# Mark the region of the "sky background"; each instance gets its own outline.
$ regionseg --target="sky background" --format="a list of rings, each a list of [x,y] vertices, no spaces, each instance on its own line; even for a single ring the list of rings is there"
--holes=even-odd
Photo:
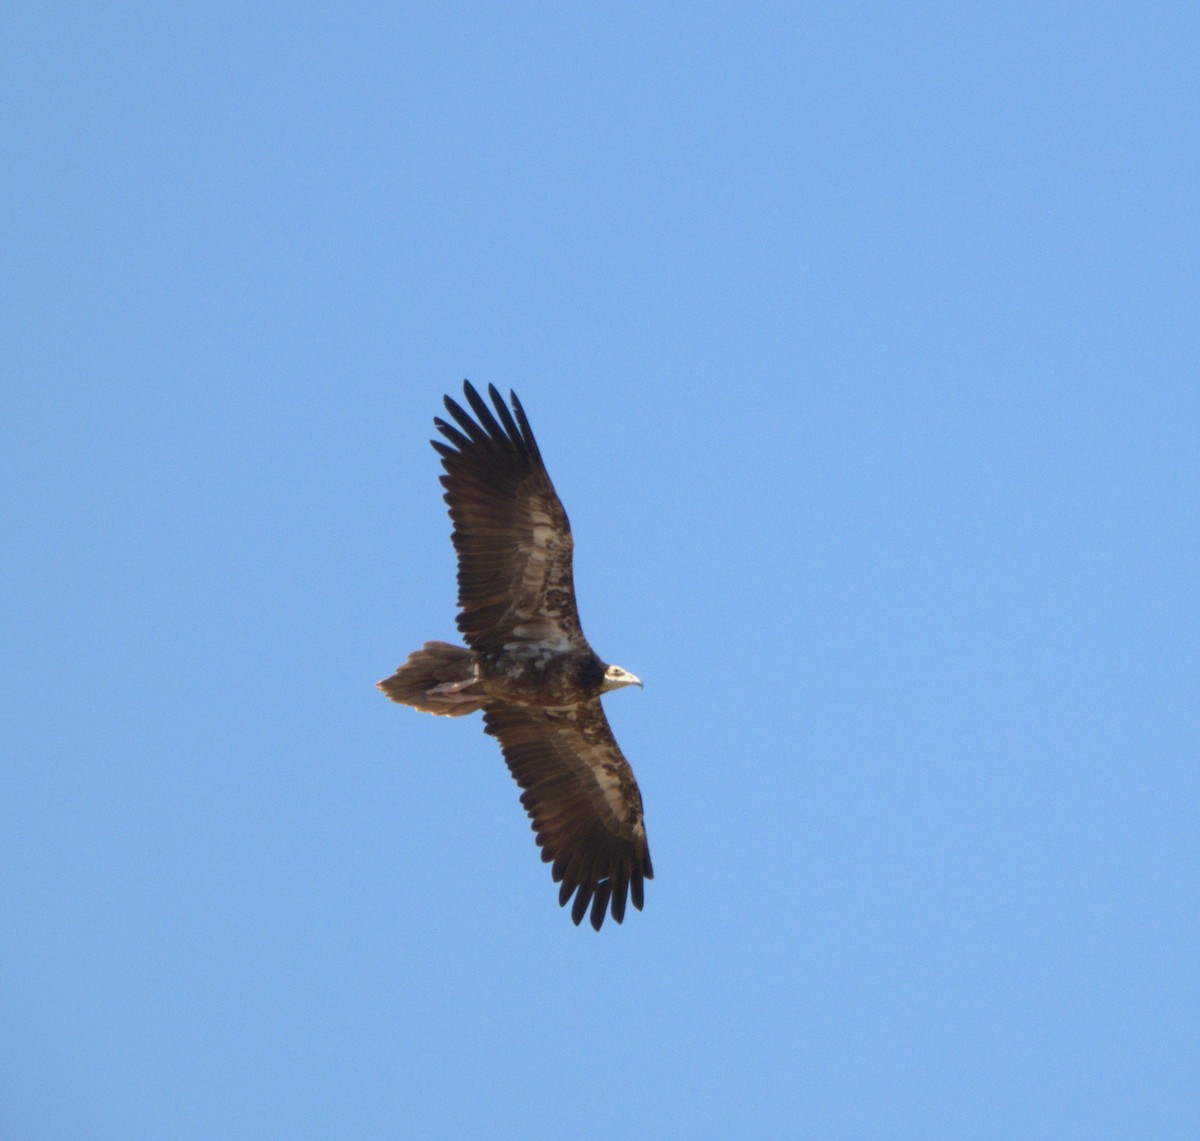
[[[0,573],[0,1136],[24,1139],[299,1138],[1186,1138],[1200,1137],[1200,601],[1199,13],[1194,4],[15,5],[0,15],[3,556]],[[373,686],[425,639],[454,637],[454,565],[430,422],[464,378],[519,392],[574,526],[581,617],[596,650],[647,681],[605,703],[642,788],[657,877],[623,925],[575,929],[557,899],[498,751],[476,718],[448,722],[389,704]]]

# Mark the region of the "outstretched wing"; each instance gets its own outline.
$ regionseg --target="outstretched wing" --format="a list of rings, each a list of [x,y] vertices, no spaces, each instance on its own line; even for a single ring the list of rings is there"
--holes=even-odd
[[[610,905],[613,920],[622,923],[628,897],[639,911],[643,907],[644,880],[654,878],[644,826],[640,792],[631,769],[616,744],[598,697],[569,709],[543,709],[506,705],[484,707],[485,730],[499,740],[507,765],[523,791],[521,802],[531,817],[544,862],[553,862],[552,878],[561,884],[559,903],[564,906],[574,893],[571,917],[578,926],[591,904],[590,924],[599,931]]]
[[[441,478],[454,527],[452,539],[458,556],[459,613],[457,623],[468,645],[476,651],[497,651],[513,641],[540,641],[562,650],[586,646],[579,623],[572,578],[572,540],[567,516],[554,490],[522,408],[514,393],[511,412],[494,386],[488,385],[495,415],[470,384],[464,383],[464,393],[477,420],[447,396],[444,404],[458,428],[438,418],[433,422],[449,443],[431,441],[441,456],[445,474]]]

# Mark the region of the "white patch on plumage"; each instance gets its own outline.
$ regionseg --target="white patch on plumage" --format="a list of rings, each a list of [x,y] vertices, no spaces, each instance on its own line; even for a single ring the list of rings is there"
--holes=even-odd
[[[562,535],[553,513],[538,505],[536,498],[529,508],[529,538],[520,544],[518,549],[523,561],[518,599],[527,606],[531,604],[540,610],[545,605],[548,588],[560,587],[563,576],[563,553],[570,550],[570,538]],[[522,620],[534,615],[523,608],[517,611]],[[548,610],[553,617],[559,616],[553,611]]]
[[[517,640],[506,642],[503,647],[510,652],[527,652],[534,649],[539,656],[544,658],[552,655],[566,653],[572,648],[570,641],[556,623],[543,619],[525,621],[513,627],[512,633]]]
[[[603,766],[595,766],[592,771],[614,815],[619,819],[625,819],[626,800],[620,781],[615,773],[611,773]]]
[[[523,562],[513,612],[518,621],[512,628],[512,641],[505,645],[506,650],[528,652],[530,643],[537,643],[544,660],[554,654],[566,653],[576,648],[563,623],[560,602],[564,577],[569,580],[569,566],[564,564],[564,553],[569,565],[570,536],[563,534],[555,511],[548,510],[540,498],[534,497],[528,507],[529,535],[518,547]]]

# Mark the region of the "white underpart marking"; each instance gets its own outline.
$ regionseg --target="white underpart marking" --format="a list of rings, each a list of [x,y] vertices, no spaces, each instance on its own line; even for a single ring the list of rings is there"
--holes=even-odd
[[[527,561],[522,579],[522,584],[526,592],[540,591],[546,579],[546,564],[551,560],[558,535],[556,527],[550,513],[535,509],[531,513],[532,518],[531,541],[521,544],[520,551]]]
[[[506,651],[539,668],[544,666],[550,661],[571,648],[566,639],[558,638],[552,641],[522,641],[505,643],[504,647]]]
[[[539,643],[545,656],[574,648],[556,619],[560,616],[552,611],[543,612],[538,608],[544,603],[547,588],[558,586],[562,577],[561,568],[562,538],[551,515],[544,510],[531,510],[531,536],[518,549],[524,561],[515,615],[520,620],[511,633],[517,641],[506,643],[505,648],[510,651],[525,648],[530,641]]]
[[[522,552],[526,557],[526,562],[522,578],[522,586],[524,594],[540,593],[547,577],[546,572],[547,554],[542,548],[534,548],[522,547]]]
[[[543,656],[566,652],[572,648],[570,642],[555,623],[544,620],[522,622],[514,627],[512,632],[517,641],[505,643],[505,649],[511,652],[527,648],[532,643],[541,651]]]
[[[602,768],[595,768],[594,772],[607,801],[614,814],[618,819],[622,818],[622,809],[624,805],[624,799],[621,793],[621,786],[619,782]]]
[[[469,679],[452,682],[447,682],[438,684],[428,691],[429,694],[447,695],[460,693],[463,690],[475,684],[476,679],[473,677]]]

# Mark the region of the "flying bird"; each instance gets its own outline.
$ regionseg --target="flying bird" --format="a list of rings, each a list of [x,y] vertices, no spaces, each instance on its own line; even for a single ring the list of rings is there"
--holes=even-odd
[[[468,381],[463,389],[474,418],[447,395],[443,400],[454,425],[435,417],[434,424],[445,440],[432,440],[446,473],[440,477],[453,526],[452,540],[458,557],[458,626],[467,647],[429,641],[378,687],[392,700],[432,714],[455,717],[482,710],[485,731],[498,740],[509,770],[517,782],[544,861],[551,864],[562,907],[574,896],[570,915],[577,926],[590,909],[590,925],[599,931],[607,912],[621,924],[628,898],[639,911],[643,907],[644,880],[653,878],[640,793],[631,768],[616,743],[600,701],[601,693],[643,683],[621,667],[602,662],[583,636],[573,588],[571,531],[566,513],[554,489],[520,401],[510,392],[511,410],[494,386],[488,385],[494,413]]]

